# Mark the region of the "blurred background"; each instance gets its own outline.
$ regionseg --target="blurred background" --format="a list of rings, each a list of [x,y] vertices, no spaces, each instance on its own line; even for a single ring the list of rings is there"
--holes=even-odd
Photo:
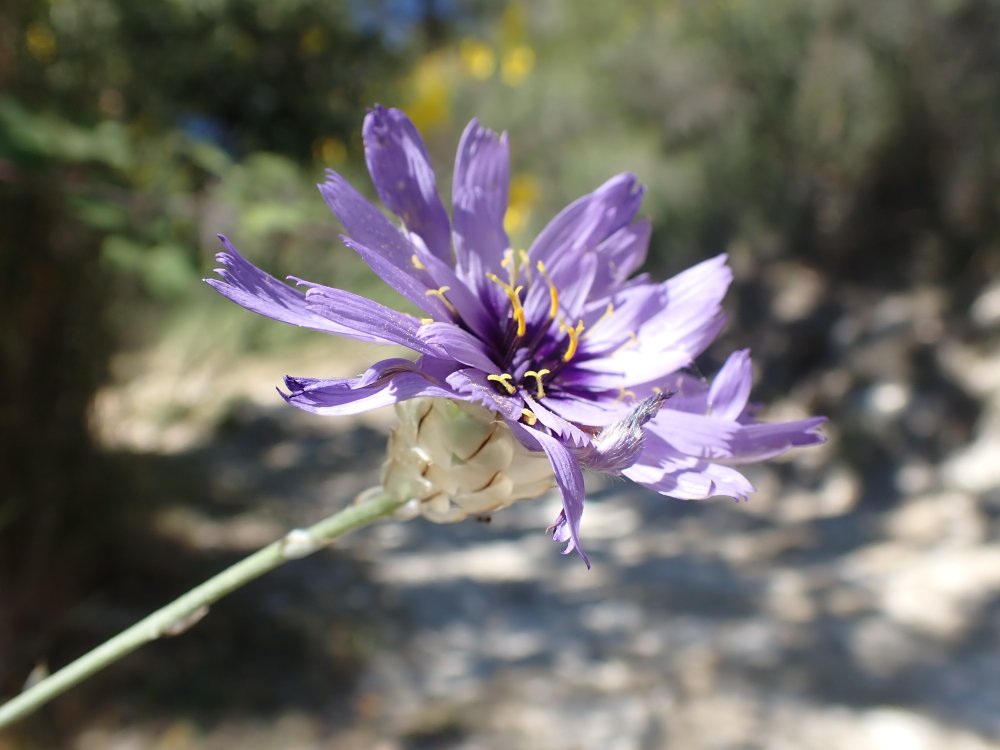
[[[371,196],[359,133],[367,105],[402,106],[424,133],[447,200],[454,146],[471,116],[511,135],[513,170],[507,228],[521,247],[564,205],[619,171],[633,170],[648,187],[643,211],[654,223],[650,270],[659,278],[725,250],[736,271],[726,333],[698,365],[711,374],[734,347],[750,346],[767,417],[829,414],[829,444],[750,471],[759,491],[747,504],[674,502],[624,483],[592,476],[584,528],[595,570],[560,555],[542,532],[559,507],[554,497],[502,512],[488,525],[383,524],[272,574],[223,601],[189,634],[152,645],[65,696],[0,739],[0,749],[41,748],[649,749],[986,748],[1000,744],[1000,310],[1000,1],[986,0],[631,0],[616,3],[311,0],[11,0],[0,8],[0,697],[68,661],[288,528],[319,519],[375,483],[392,412],[329,420],[291,410],[273,392],[282,375],[355,375],[383,352],[256,318],[219,297],[199,280],[210,273],[221,232],[260,266],[398,302],[338,240],[339,229],[313,186],[331,166]]]

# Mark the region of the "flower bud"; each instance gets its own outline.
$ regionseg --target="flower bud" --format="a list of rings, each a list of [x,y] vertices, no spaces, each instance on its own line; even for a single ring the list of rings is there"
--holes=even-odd
[[[398,498],[417,501],[420,513],[430,520],[441,523],[458,521],[468,516],[489,514],[523,499],[536,497],[556,485],[550,463],[543,454],[532,453],[517,440],[503,421],[493,413],[478,405],[438,398],[420,398],[396,404],[399,423],[389,438],[388,457],[383,467],[382,484],[386,492]]]

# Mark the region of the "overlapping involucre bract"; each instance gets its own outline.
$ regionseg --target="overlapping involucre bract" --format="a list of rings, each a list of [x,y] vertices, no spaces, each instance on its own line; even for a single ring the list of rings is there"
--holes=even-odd
[[[578,531],[584,503],[583,466],[620,474],[665,495],[689,500],[721,495],[743,499],[755,489],[734,466],[776,456],[792,448],[822,442],[821,417],[771,424],[755,422],[748,400],[753,372],[747,350],[734,352],[710,384],[684,371],[713,340],[726,320],[720,305],[732,277],[724,255],[711,258],[660,284],[633,274],[645,260],[650,233],[649,222],[636,217],[644,191],[631,173],[615,176],[559,213],[525,251],[512,251],[503,224],[509,189],[508,140],[471,121],[461,138],[455,162],[450,218],[437,193],[435,174],[418,131],[401,111],[377,107],[367,115],[363,131],[366,161],[381,202],[402,220],[398,227],[333,170],[319,190],[345,230],[344,241],[388,284],[422,311],[423,317],[398,312],[359,295],[299,279],[296,288],[274,278],[245,260],[224,236],[218,278],[207,281],[223,295],[253,312],[287,323],[373,343],[403,345],[418,354],[416,360],[390,359],[375,363],[360,377],[323,379],[286,377],[284,399],[300,408],[327,415],[354,414],[416,397],[437,397],[476,403],[498,414],[525,446],[549,457],[564,506],[552,529],[554,538],[586,558]]]

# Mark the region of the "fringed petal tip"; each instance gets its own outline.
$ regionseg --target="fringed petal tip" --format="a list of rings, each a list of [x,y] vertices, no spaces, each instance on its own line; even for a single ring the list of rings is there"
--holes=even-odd
[[[565,547],[561,551],[561,555],[567,555],[575,551],[579,554],[588,569],[592,567],[588,556],[580,546],[575,541],[564,511],[560,511],[559,515],[554,523],[546,529],[546,533],[550,534],[554,542],[561,543],[565,543]]]

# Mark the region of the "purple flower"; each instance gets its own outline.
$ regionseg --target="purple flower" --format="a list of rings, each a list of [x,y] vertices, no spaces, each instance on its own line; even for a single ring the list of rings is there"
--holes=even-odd
[[[720,304],[733,275],[721,254],[659,284],[634,273],[645,259],[650,233],[649,221],[635,218],[644,192],[632,174],[618,175],[558,213],[526,251],[511,249],[503,224],[508,199],[509,159],[507,138],[471,122],[461,138],[454,167],[451,220],[436,191],[434,172],[418,131],[402,112],[377,106],[365,119],[363,133],[367,165],[382,203],[402,220],[398,227],[332,170],[319,190],[346,231],[343,240],[387,283],[424,312],[424,318],[398,312],[359,295],[298,279],[296,289],[254,267],[222,236],[220,280],[207,281],[223,295],[253,312],[288,323],[379,344],[401,344],[417,353],[417,360],[391,359],[376,363],[360,377],[327,379],[285,377],[287,402],[318,414],[353,414],[418,397],[437,397],[479,404],[500,416],[524,447],[548,456],[564,505],[551,530],[555,539],[586,558],[578,536],[584,503],[583,466],[620,474],[665,495],[689,500],[721,495],[743,499],[755,489],[734,466],[772,457],[795,447],[823,442],[820,417],[775,424],[756,423],[748,398],[753,374],[747,350],[733,352],[710,385],[684,371],[717,335],[726,320]]]

